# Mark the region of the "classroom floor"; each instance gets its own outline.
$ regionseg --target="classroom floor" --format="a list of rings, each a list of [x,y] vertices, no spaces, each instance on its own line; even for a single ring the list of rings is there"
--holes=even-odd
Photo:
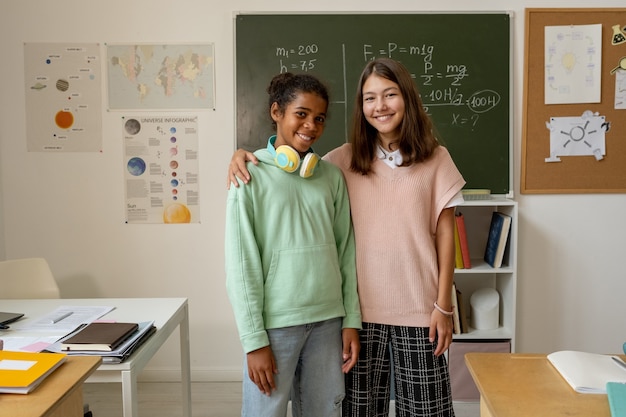
[[[241,402],[241,382],[193,382],[192,387],[192,417],[239,417]],[[180,383],[139,382],[138,386],[139,406],[139,412],[140,416],[161,417],[175,417],[182,416]],[[88,403],[94,417],[122,417],[121,392],[121,384],[115,383],[86,383],[84,387],[84,402]],[[479,403],[455,403],[455,409],[456,417],[479,417]],[[389,417],[394,417],[395,413],[391,412]]]

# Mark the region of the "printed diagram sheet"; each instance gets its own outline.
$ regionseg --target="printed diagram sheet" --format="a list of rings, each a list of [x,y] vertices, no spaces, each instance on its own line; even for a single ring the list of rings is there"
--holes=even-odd
[[[25,70],[25,88],[27,139],[27,151],[52,152],[98,152],[102,150],[101,107],[101,65],[99,44],[77,44],[25,43],[24,48]]]
[[[545,104],[597,103],[601,102],[601,64],[602,50],[601,46],[602,34],[602,24],[589,25],[545,26]]]
[[[561,162],[560,156],[592,156],[599,161],[606,155],[605,134],[610,128],[610,124],[605,121],[605,116],[600,116],[596,113],[589,111],[585,111],[581,117],[553,117],[545,124],[550,131],[550,157],[545,159],[545,162]]]
[[[133,116],[122,117],[123,136],[125,151],[124,169],[126,196],[126,223],[200,223],[199,205],[197,116]]]
[[[626,56],[619,59],[619,61],[616,67],[611,70],[611,74],[615,74],[615,100],[614,109],[626,109]]]

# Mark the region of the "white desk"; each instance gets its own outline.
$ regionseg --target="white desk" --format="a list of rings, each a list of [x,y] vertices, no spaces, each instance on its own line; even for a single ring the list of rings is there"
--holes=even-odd
[[[178,326],[180,338],[181,378],[183,417],[191,417],[190,360],[188,307],[187,298],[124,298],[116,299],[98,298],[96,299],[48,299],[26,300],[0,300],[0,310],[25,313],[25,317],[14,325],[38,318],[49,313],[60,306],[84,305],[101,306],[112,306],[116,309],[102,317],[110,320],[137,322],[154,320],[157,331],[149,338],[125,361],[119,364],[101,364],[86,382],[122,382],[123,417],[138,417],[137,382],[138,375],[149,361]],[[30,331],[10,330],[1,332],[0,337],[9,336],[35,335]]]

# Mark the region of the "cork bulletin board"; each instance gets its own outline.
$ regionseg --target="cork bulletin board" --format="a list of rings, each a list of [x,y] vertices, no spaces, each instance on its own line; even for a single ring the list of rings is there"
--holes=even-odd
[[[523,122],[522,129],[522,139],[521,192],[526,194],[571,193],[626,193],[626,98],[622,104],[621,97],[626,97],[626,14],[626,8],[532,8],[526,10]],[[550,68],[552,64],[564,67],[563,75],[575,70],[577,65],[582,65],[586,74],[583,83],[574,84],[574,93],[584,90],[588,84],[599,84],[599,96],[587,102],[552,103],[546,90],[546,84],[552,89],[556,83],[550,77]],[[564,38],[561,33],[576,32],[579,25],[601,26],[601,41],[593,43],[583,36],[580,50],[557,47],[550,49],[552,39],[556,42]],[[598,65],[590,65],[589,55],[595,55]],[[600,71],[590,76],[594,68]],[[555,32],[560,33],[550,39]]]

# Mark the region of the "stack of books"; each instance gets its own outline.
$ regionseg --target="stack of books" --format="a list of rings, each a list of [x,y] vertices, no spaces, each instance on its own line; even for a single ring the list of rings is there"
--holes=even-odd
[[[6,351],[0,350],[0,393],[28,394],[36,388],[44,379],[65,362],[66,358],[66,354],[50,353],[42,353],[15,351]]]
[[[103,363],[120,363],[126,359],[149,337],[157,330],[153,321],[135,323],[109,322],[93,322],[80,327],[50,346],[46,350],[50,352],[59,352],[71,355],[97,355],[102,357]]]
[[[510,244],[509,240],[511,227],[512,217],[507,214],[493,211],[488,234],[483,259],[490,267],[501,268],[507,257],[507,250]],[[454,232],[455,254],[455,269],[470,269],[472,265],[468,242],[468,238],[464,215],[460,212],[455,212]]]
[[[72,335],[62,340],[61,345],[63,351],[104,351],[109,352],[116,349],[134,333],[138,330],[138,323],[108,322],[92,322]]]

